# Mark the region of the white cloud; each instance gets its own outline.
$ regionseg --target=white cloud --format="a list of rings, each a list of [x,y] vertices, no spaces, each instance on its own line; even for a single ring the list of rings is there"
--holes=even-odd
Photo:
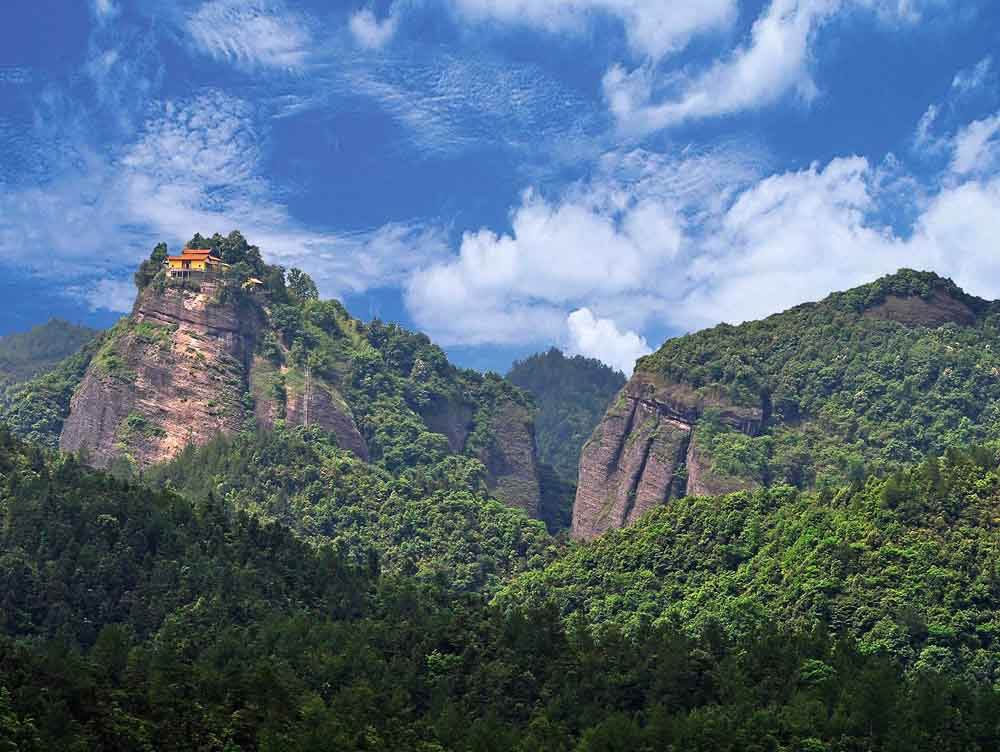
[[[631,375],[637,359],[652,352],[645,339],[633,331],[621,332],[613,320],[597,318],[588,307],[571,312],[567,318],[568,339],[567,350],[570,354],[579,354],[587,357],[596,358],[629,376]]]
[[[353,14],[349,21],[349,27],[357,43],[361,46],[368,49],[381,49],[396,33],[399,23],[399,17],[394,11],[380,21],[371,9],[362,9]]]
[[[507,23],[531,26],[552,32],[584,32],[595,15],[602,14],[617,18],[623,25],[630,46],[638,55],[659,59],[684,47],[693,36],[726,27],[737,17],[737,0],[700,0],[696,2],[666,2],[662,0],[451,0],[452,4],[461,15],[474,21],[498,20]]]
[[[188,18],[187,29],[198,46],[205,52],[217,58],[245,65],[257,65],[285,69],[301,68],[306,62],[311,41],[311,34],[303,18],[289,11],[277,0],[209,0]]]
[[[907,267],[932,270],[951,277],[971,293],[1000,298],[1000,259],[994,244],[1000,233],[1000,176],[980,170],[1000,123],[1000,117],[967,125],[953,141],[956,150],[955,169],[946,168],[931,179],[932,191],[890,155],[877,167],[861,157],[843,157],[802,169],[756,177],[757,160],[736,154],[673,156],[640,151],[607,154],[592,180],[569,187],[559,199],[545,199],[529,191],[511,214],[511,232],[502,235],[485,228],[465,234],[457,255],[423,268],[407,282],[406,303],[417,324],[447,344],[560,344],[623,369],[645,346],[640,335],[651,322],[681,330],[759,318]],[[903,216],[910,224],[898,231],[882,219]],[[712,177],[714,164],[726,178]]]
[[[812,38],[819,26],[832,17],[840,8],[841,0],[773,0],[768,9],[753,25],[749,42],[713,64],[705,71],[680,85],[680,93],[661,103],[653,103],[657,76],[648,67],[628,73],[620,66],[613,66],[605,76],[603,83],[606,98],[612,111],[624,129],[631,131],[647,132],[692,119],[716,116],[769,105],[792,89],[807,101],[814,96],[817,89],[807,69]]]
[[[958,174],[966,174],[974,172],[987,172],[996,167],[1000,142],[996,137],[1000,131],[1000,112],[988,118],[975,121],[960,129],[954,140],[954,151],[951,169]]]
[[[437,231],[406,224],[390,224],[369,231],[349,234],[306,229],[294,220],[262,174],[260,144],[265,140],[256,111],[246,102],[214,91],[192,99],[164,103],[154,110],[133,143],[111,159],[85,152],[77,156],[80,170],[70,169],[45,186],[16,189],[0,195],[0,260],[71,282],[80,276],[130,280],[136,264],[159,239],[177,246],[196,232],[210,234],[238,229],[262,248],[270,262],[298,266],[312,273],[326,296],[400,285],[410,270],[427,264],[447,250]],[[49,249],[48,255],[24,255],[25,247]],[[123,298],[109,298],[118,309]]]
[[[512,233],[500,236],[487,228],[464,234],[458,256],[423,269],[412,277],[407,286],[406,301],[416,322],[445,344],[474,344],[488,342],[547,342],[562,336],[567,311],[580,307],[581,301],[604,300],[607,308],[626,310],[625,300],[634,292],[643,291],[649,279],[661,278],[683,244],[683,219],[668,202],[618,196],[607,190],[590,190],[553,204],[529,191],[511,217]]]
[[[640,135],[688,121],[763,108],[793,92],[806,102],[811,101],[819,92],[810,71],[813,48],[820,29],[840,14],[855,10],[870,11],[885,22],[913,23],[921,18],[920,7],[933,1],[909,0],[773,0],[752,26],[748,40],[717,59],[705,69],[691,74],[675,70],[665,75],[655,58],[630,71],[620,64],[610,66],[603,79],[603,91],[610,110],[625,132]]]
[[[934,136],[934,128],[940,113],[940,107],[935,104],[930,104],[918,122],[913,138],[913,144],[917,149],[925,151],[935,151],[939,142]]]
[[[131,280],[110,279],[104,278],[85,285],[77,285],[67,288],[67,296],[84,301],[92,311],[109,311],[119,313],[127,313],[131,312],[136,295],[136,288]]]
[[[987,56],[974,66],[972,68],[959,71],[955,76],[952,83],[952,88],[962,94],[973,92],[981,88],[987,81],[991,74],[992,62],[992,56]]]

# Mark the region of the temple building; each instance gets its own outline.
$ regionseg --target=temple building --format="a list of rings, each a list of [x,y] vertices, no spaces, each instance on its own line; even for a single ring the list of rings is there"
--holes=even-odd
[[[213,251],[206,249],[184,249],[180,256],[168,256],[166,261],[168,278],[186,278],[193,275],[217,273],[224,271],[229,265],[213,254]]]

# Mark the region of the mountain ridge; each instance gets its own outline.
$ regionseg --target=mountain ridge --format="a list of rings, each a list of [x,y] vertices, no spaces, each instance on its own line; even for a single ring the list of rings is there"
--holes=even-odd
[[[631,524],[646,511],[685,494],[709,495],[783,482],[802,487],[836,484],[870,470],[883,471],[955,444],[967,445],[997,437],[991,410],[1000,410],[1000,361],[990,349],[1000,332],[999,304],[968,295],[950,280],[929,272],[905,270],[756,321],[736,326],[725,324],[670,340],[637,362],[636,370],[586,444],[581,455],[572,535],[580,539],[592,539],[606,530]],[[977,406],[966,395],[983,396]],[[964,391],[949,382],[961,378]]]

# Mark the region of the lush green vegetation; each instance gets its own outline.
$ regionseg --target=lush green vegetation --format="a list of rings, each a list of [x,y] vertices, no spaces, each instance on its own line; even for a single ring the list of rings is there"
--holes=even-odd
[[[613,398],[626,382],[624,376],[599,361],[578,356],[568,357],[553,347],[545,353],[534,355],[514,364],[507,375],[507,379],[530,394],[537,404],[536,435],[540,459],[553,467],[557,474],[565,481],[576,482],[580,452]]]
[[[337,448],[331,436],[316,429],[281,429],[268,433],[246,433],[230,439],[221,437],[205,447],[187,449],[173,461],[150,472],[145,478],[156,485],[175,489],[191,499],[213,495],[229,508],[247,511],[262,519],[279,521],[295,529],[303,538],[318,544],[333,543],[342,556],[362,565],[372,550],[380,557],[384,571],[446,584],[450,591],[492,593],[515,572],[540,568],[558,553],[542,523],[487,497],[484,467],[476,458],[442,453],[413,457],[415,466],[395,474],[380,466],[368,464]]]
[[[718,498],[682,498],[586,546],[567,546],[533,519],[490,498],[488,463],[497,441],[513,441],[496,424],[539,411],[538,444],[554,466],[542,465],[543,515],[550,531],[566,527],[577,453],[622,379],[601,365],[552,351],[516,365],[509,380],[455,368],[428,338],[389,323],[355,321],[336,301],[322,301],[307,274],[264,264],[258,249],[234,234],[192,239],[191,247],[211,247],[231,265],[218,294],[267,319],[254,355],[263,390],[243,395],[248,417],[260,397],[281,403],[322,381],[338,408],[355,420],[372,455],[365,463],[318,428],[290,428],[279,409],[273,431],[262,432],[251,418],[242,432],[186,451],[138,480],[127,467],[114,476],[85,469],[78,458],[50,454],[76,386],[91,360],[112,377],[129,375],[107,332],[45,375],[7,389],[0,435],[0,750],[566,750],[993,750],[1000,744],[1000,381],[991,345],[1000,330],[998,311],[930,274],[904,273],[758,323],[717,329],[671,341],[640,367],[715,395],[709,402],[761,406],[767,417],[758,437],[734,432],[717,409],[702,414],[692,439],[720,477],[755,480],[762,488]],[[121,437],[157,435],[157,422],[135,412],[120,425]],[[165,283],[159,246],[137,275],[139,288]],[[169,330],[143,323],[128,330],[151,348],[164,343]],[[877,314],[883,304],[893,305],[896,321]],[[264,283],[252,293],[244,284],[251,275]]]
[[[7,388],[0,403],[0,416],[17,435],[39,445],[51,448],[57,447],[64,420],[70,411],[70,402],[92,359],[100,349],[106,335],[100,335],[85,344],[79,351],[62,361],[51,370],[33,379]]]
[[[663,622],[696,634],[715,623],[737,638],[769,620],[805,629],[819,626],[856,639],[864,652],[891,656],[913,671],[963,675],[974,680],[1000,681],[1000,473],[996,447],[965,452],[957,450],[881,480],[872,478],[835,491],[803,492],[787,485],[715,498],[683,498],[647,515],[633,527],[607,534],[590,545],[578,547],[542,572],[521,575],[499,597],[510,604],[555,602],[565,617],[579,615],[595,625],[615,625],[632,633]]]
[[[25,381],[50,370],[67,357],[77,352],[97,335],[97,331],[53,318],[47,323],[34,327],[29,332],[11,334],[0,338],[0,391],[7,386]]]
[[[722,393],[735,404],[762,407],[766,418],[764,434],[751,440],[734,431],[714,432],[709,445],[728,473],[765,483],[790,483],[799,487],[836,485],[872,473],[882,473],[946,449],[1000,438],[1000,352],[995,347],[1000,335],[1000,308],[963,293],[949,281],[932,274],[904,271],[865,286],[758,321],[736,326],[724,325],[666,342],[658,352],[641,360],[636,368],[693,386],[707,394]],[[895,298],[895,312],[887,319],[878,307]]]
[[[708,622],[699,636],[665,625],[593,631],[580,616],[566,624],[549,608],[490,607],[476,592],[458,593],[439,577],[408,577],[385,569],[374,554],[359,562],[328,545],[314,546],[277,524],[237,511],[216,494],[194,499],[121,481],[19,443],[0,429],[0,626],[0,745],[13,750],[483,750],[836,750],[992,750],[1000,739],[1000,697],[991,686],[929,669],[907,677],[892,654],[875,654],[817,631],[757,627],[734,637]]]

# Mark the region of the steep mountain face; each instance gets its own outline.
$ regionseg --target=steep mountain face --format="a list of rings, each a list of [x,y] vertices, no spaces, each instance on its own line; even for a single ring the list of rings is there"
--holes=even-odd
[[[172,456],[188,443],[202,444],[216,434],[236,431],[246,417],[242,399],[246,389],[246,375],[255,345],[255,333],[264,323],[257,307],[240,302],[215,303],[220,287],[205,283],[197,292],[179,287],[148,287],[138,296],[131,318],[117,326],[102,346],[73,397],[60,439],[60,449],[69,452],[84,451],[94,466],[107,468],[115,459],[123,456],[142,468]]]
[[[572,535],[587,540],[607,530],[629,525],[645,512],[678,496],[717,494],[783,482],[800,487],[828,487],[919,460],[928,453],[1000,437],[1000,353],[993,352],[1000,330],[999,306],[973,297],[936,275],[905,270],[872,283],[765,319],[735,327],[726,325],[672,340],[637,364],[636,371],[582,450]]]
[[[536,421],[539,456],[542,462],[551,466],[563,481],[576,483],[581,449],[616,395],[625,384],[624,376],[599,361],[578,356],[568,357],[554,347],[545,353],[540,353],[514,363],[506,378],[530,394],[534,399],[538,409]]]
[[[226,258],[231,270],[219,277],[180,281],[167,279],[152,258],[136,277],[141,289],[132,314],[104,336],[72,395],[59,440],[61,450],[81,453],[93,466],[143,469],[175,457],[187,444],[203,445],[219,434],[231,435],[247,428],[315,427],[333,435],[340,447],[397,473],[432,465],[452,453],[478,458],[486,468],[485,484],[499,500],[538,516],[541,500],[532,411],[527,397],[503,379],[456,369],[426,337],[375,321],[368,325],[354,319],[336,301],[320,301],[310,280],[299,272],[291,273],[286,287],[284,270],[264,264],[257,250],[237,235],[195,240]]]
[[[695,426],[707,409],[714,409],[717,420],[730,429],[752,436],[760,432],[763,416],[762,409],[729,404],[718,395],[700,394],[686,385],[667,382],[655,374],[637,373],[629,381],[608,411],[581,453],[579,482],[573,514],[573,536],[582,539],[590,539],[609,529],[629,525],[652,508],[661,505],[672,497],[734,490],[732,481],[718,477],[697,451],[693,437]]]

